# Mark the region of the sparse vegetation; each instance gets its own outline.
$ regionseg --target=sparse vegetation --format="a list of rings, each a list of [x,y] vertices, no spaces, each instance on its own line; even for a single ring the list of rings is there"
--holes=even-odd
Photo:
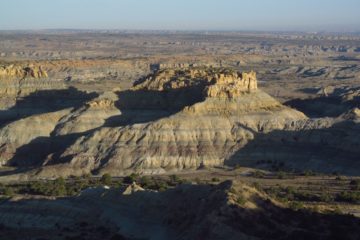
[[[252,175],[253,177],[258,178],[264,178],[265,176],[265,174],[261,171],[257,171],[259,170],[255,171],[252,173]]]
[[[351,180],[349,184],[352,191],[353,190],[360,190],[360,179],[355,179],[357,180]]]
[[[112,184],[112,178],[110,174],[106,173],[102,175],[101,179],[101,183],[105,185],[109,185],[108,186]]]
[[[128,184],[132,184],[133,182],[137,181],[138,177],[139,179],[139,174],[133,173],[128,176],[124,178],[124,183]]]
[[[337,195],[336,200],[341,201],[343,201],[353,203],[359,203],[360,201],[360,192],[350,191],[344,191]]]
[[[246,200],[243,195],[239,194],[236,199],[237,204],[240,204],[238,205],[243,206],[246,202]]]
[[[67,189],[65,184],[65,180],[61,177],[60,177],[53,181],[49,181],[41,182],[39,181],[31,183],[30,188],[33,193],[38,194],[50,196],[63,196],[67,194]]]
[[[210,180],[213,182],[220,182],[220,179],[216,177],[214,177]]]
[[[304,176],[308,177],[312,176],[316,176],[316,173],[314,171],[310,170],[306,170],[301,174]]]
[[[297,201],[293,201],[289,203],[289,207],[294,210],[297,211],[304,208],[304,207],[303,203]]]
[[[285,172],[281,171],[280,170],[277,174],[277,178],[280,179],[285,179],[287,175]]]
[[[8,196],[6,197],[10,197],[14,196],[15,193],[14,189],[8,186],[7,186],[3,188],[3,195]]]

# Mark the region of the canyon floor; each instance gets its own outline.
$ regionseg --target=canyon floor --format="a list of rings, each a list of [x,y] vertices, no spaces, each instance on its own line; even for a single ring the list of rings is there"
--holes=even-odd
[[[0,195],[0,239],[359,239],[360,165],[360,36],[355,34],[224,32],[99,31],[0,31]]]

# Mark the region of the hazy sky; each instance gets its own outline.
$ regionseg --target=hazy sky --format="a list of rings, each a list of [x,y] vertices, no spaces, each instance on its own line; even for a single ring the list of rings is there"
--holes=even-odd
[[[338,31],[360,31],[360,0],[0,0],[0,29],[41,29],[54,28],[107,29],[148,29],[159,30],[163,29],[194,30],[294,30],[315,31],[319,30]]]

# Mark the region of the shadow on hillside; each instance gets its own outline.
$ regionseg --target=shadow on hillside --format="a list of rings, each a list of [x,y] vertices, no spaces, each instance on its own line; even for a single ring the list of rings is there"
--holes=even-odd
[[[227,194],[231,186],[226,181],[219,186],[201,185],[182,185],[170,190],[160,192],[138,191],[129,195],[122,195],[118,192],[102,190],[84,197],[61,198],[56,200],[42,199],[25,199],[14,201],[3,201],[0,206],[5,209],[15,209],[14,216],[21,209],[32,208],[31,212],[18,223],[16,231],[6,225],[10,223],[7,218],[0,218],[1,229],[0,236],[11,236],[15,239],[23,239],[29,231],[21,231],[23,225],[27,226],[27,230],[31,230],[31,225],[35,230],[46,221],[49,227],[40,233],[46,236],[53,236],[61,232],[66,236],[82,236],[78,239],[93,239],[99,235],[98,229],[102,235],[101,239],[127,239],[126,235],[138,236],[157,238],[150,234],[158,234],[158,231],[152,231],[155,227],[164,229],[163,239],[169,239],[175,236],[182,239],[225,239],[230,236],[234,239],[261,239],[306,240],[310,239],[319,240],[340,240],[360,239],[360,220],[353,216],[334,213],[322,213],[314,212],[304,209],[296,210],[277,206],[264,196],[254,195],[250,201],[256,204],[258,208],[245,208],[228,201]],[[63,217],[68,217],[67,213],[75,214],[77,218],[70,217],[68,221],[50,222],[54,219],[48,216],[59,216],[59,205],[65,210]],[[97,226],[114,226],[104,235],[104,230]],[[121,238],[112,238],[115,228],[117,233],[126,236]],[[123,223],[132,227],[125,229],[118,225]],[[116,202],[119,206],[112,210],[110,205]],[[36,238],[40,231],[34,231],[32,237]],[[104,215],[103,219],[98,219],[98,215]],[[91,230],[91,235],[83,234]],[[111,215],[102,213],[112,211]],[[36,206],[42,206],[37,212]],[[98,189],[92,189],[93,193]],[[137,229],[143,229],[140,233]],[[117,217],[121,216],[122,221]],[[166,233],[170,233],[169,237]]]
[[[98,93],[87,93],[79,90],[73,87],[67,89],[55,90],[44,90],[32,93],[29,95],[24,97],[17,100],[16,105],[6,110],[0,110],[0,128],[7,124],[12,122],[18,120],[35,115],[47,113],[54,112],[68,108],[75,108],[79,107],[88,101],[97,97],[98,97]]]
[[[63,152],[74,143],[79,138],[94,131],[92,130],[87,132],[56,136],[44,137],[40,137],[36,138],[29,143],[22,146],[17,149],[15,154],[11,160],[9,160],[8,165],[16,167],[23,167],[33,168],[42,166],[46,162],[46,158],[51,154],[51,162],[60,163],[60,157]],[[23,170],[26,171],[26,168]]]
[[[284,104],[290,107],[298,110],[302,112],[307,116],[311,118],[330,117],[337,117],[343,113],[349,110],[356,105],[355,103],[349,102],[342,102],[341,99],[333,97],[316,97],[318,98],[306,99],[296,99],[285,102]]]
[[[360,142],[357,140],[360,135],[360,124],[348,121],[344,121],[329,128],[295,131],[275,130],[269,133],[255,133],[254,139],[226,160],[225,164],[229,166],[233,166],[237,165],[267,170],[278,171],[300,171],[311,170],[315,172],[330,173],[338,172],[342,174],[355,176],[360,175],[360,163],[359,159],[360,149]]]
[[[105,120],[104,125],[84,132],[59,136],[53,134],[49,137],[39,137],[33,140],[29,143],[18,148],[15,154],[8,163],[9,166],[30,167],[48,165],[52,165],[69,162],[71,157],[63,158],[62,155],[64,151],[76,142],[79,138],[90,135],[102,127],[117,127],[140,123],[146,123],[170,116],[176,113],[185,107],[194,104],[203,100],[202,93],[202,89],[200,88],[183,89],[160,91],[142,91],[144,90],[118,92],[119,99],[114,105],[121,111],[121,115],[115,116]],[[83,104],[77,103],[79,107]]]
[[[204,100],[203,95],[204,86],[197,86],[197,87],[174,89],[170,89],[161,91],[145,90],[129,90],[121,92],[118,92],[118,96],[119,100],[114,105],[121,111],[121,115],[115,116],[108,119],[104,125],[106,127],[115,127],[135,124],[140,123],[146,123],[168,117],[182,110],[184,107],[193,105]]]

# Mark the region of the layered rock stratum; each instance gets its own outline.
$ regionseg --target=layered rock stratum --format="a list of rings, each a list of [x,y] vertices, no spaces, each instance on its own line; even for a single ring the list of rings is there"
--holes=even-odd
[[[267,132],[277,129],[282,129],[287,123],[306,118],[302,113],[282,105],[277,101],[257,88],[257,81],[255,72],[241,73],[228,69],[200,68],[162,70],[140,80],[130,90],[106,94],[115,96],[101,100],[93,100],[74,110],[58,122],[49,136],[40,143],[35,139],[26,145],[32,149],[39,149],[30,158],[25,147],[20,147],[8,161],[17,165],[28,165],[27,162],[36,163],[42,168],[38,174],[46,176],[61,175],[79,175],[91,172],[109,172],[114,175],[123,175],[135,171],[145,173],[157,173],[223,165],[227,158],[254,137],[254,132]],[[99,121],[103,124],[93,124]]]
[[[291,169],[312,169],[330,172],[334,169],[351,174],[357,169],[347,167],[356,165],[355,159],[359,148],[355,136],[358,132],[357,108],[336,118],[326,118],[310,119],[301,112],[285,106],[258,88],[255,72],[242,73],[226,68],[198,67],[189,68],[162,69],[136,81],[131,89],[122,91],[118,89],[100,93],[83,92],[73,89],[55,91],[51,93],[54,98],[58,97],[67,99],[59,105],[51,101],[55,105],[39,107],[34,112],[26,113],[36,101],[31,95],[22,99],[11,109],[3,113],[20,112],[20,118],[8,118],[0,131],[0,142],[1,160],[3,165],[36,168],[36,176],[52,177],[57,176],[81,175],[89,173],[99,174],[126,175],[133,172],[152,174],[184,170],[194,170],[206,167],[243,165],[257,167],[257,162],[268,161],[284,164]],[[40,92],[34,96],[45,94]],[[340,159],[342,164],[336,164]]]
[[[35,66],[31,65],[27,66],[21,66],[12,64],[10,65],[0,67],[0,78],[14,78],[12,77],[20,78],[24,78],[28,77],[35,78],[47,78],[48,76],[47,72],[40,66]]]

